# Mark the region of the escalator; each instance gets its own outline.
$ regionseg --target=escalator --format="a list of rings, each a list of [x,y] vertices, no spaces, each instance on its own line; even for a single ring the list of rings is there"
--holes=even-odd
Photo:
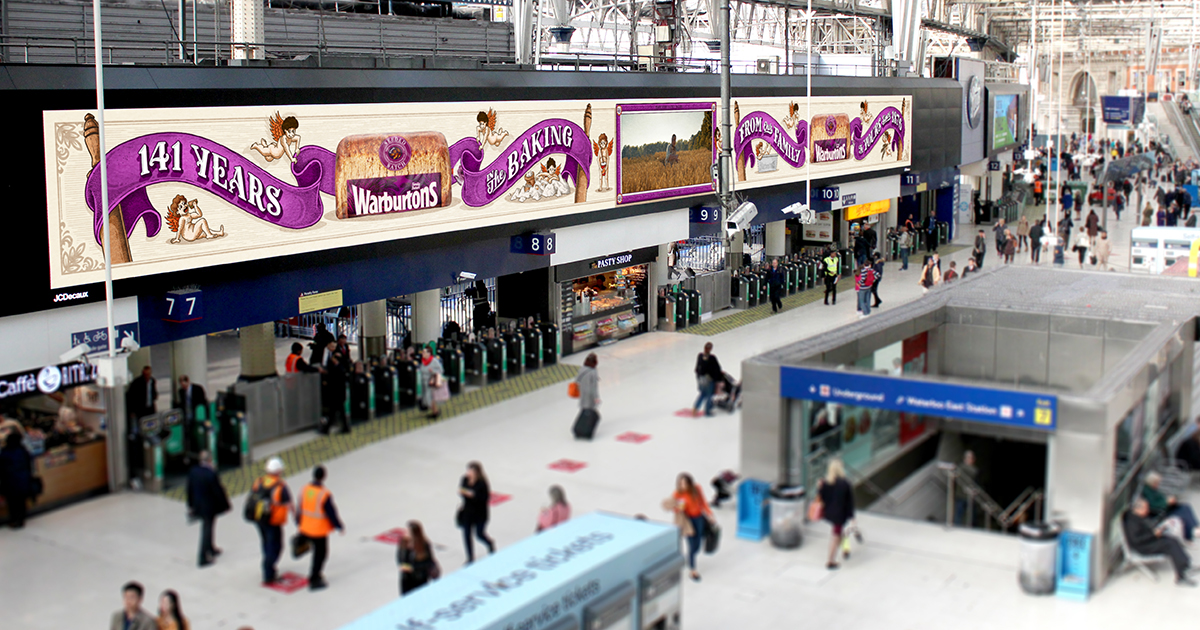
[[[1158,104],[1163,108],[1167,121],[1175,133],[1169,133],[1167,129],[1161,130],[1172,139],[1173,144],[1178,138],[1182,140],[1185,146],[1190,149],[1193,156],[1200,156],[1200,120],[1197,116],[1196,108],[1193,109],[1190,115],[1184,115],[1177,103],[1173,101],[1169,101]]]

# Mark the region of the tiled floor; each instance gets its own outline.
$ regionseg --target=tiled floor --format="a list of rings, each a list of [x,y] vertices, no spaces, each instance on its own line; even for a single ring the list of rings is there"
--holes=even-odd
[[[210,569],[195,568],[197,528],[186,524],[183,505],[168,498],[129,493],[103,497],[37,517],[21,532],[0,531],[1,627],[24,630],[102,627],[120,604],[119,586],[128,579],[141,580],[153,595],[168,587],[178,591],[193,628],[236,628],[246,623],[259,630],[335,629],[397,596],[394,550],[372,538],[413,518],[424,520],[447,572],[459,567],[465,559],[454,520],[456,483],[467,460],[484,463],[495,491],[513,498],[494,508],[490,531],[502,547],[531,534],[548,485],[561,483],[578,514],[598,509],[666,518],[659,506],[680,470],[704,479],[738,464],[738,417],[690,418],[675,415],[695,398],[692,364],[704,337],[656,332],[599,349],[603,419],[594,442],[577,442],[569,436],[576,405],[558,384],[519,395],[407,433],[380,440],[328,462],[329,484],[349,532],[332,539],[326,592],[285,595],[259,587],[258,535],[236,512],[220,520],[216,537],[226,553]],[[1087,605],[1022,595],[1016,581],[1018,540],[863,514],[859,519],[868,541],[839,572],[822,569],[826,527],[814,524],[802,549],[787,552],[735,538],[734,509],[719,511],[727,536],[718,555],[701,557],[702,583],[685,585],[684,624],[689,629],[833,627],[842,629],[1078,628],[1124,630],[1136,627],[1185,627],[1200,614],[1200,593],[1130,574],[1116,579]],[[710,338],[726,370],[736,373],[742,358],[843,325],[855,319],[853,299],[831,306],[813,303],[750,322]],[[920,297],[917,265],[902,273],[890,263],[883,295],[885,308]],[[573,473],[551,469],[550,464],[566,458],[587,464]],[[308,562],[283,559],[281,569],[306,573]],[[296,489],[307,479],[307,470],[289,470],[289,483]],[[630,430],[651,437],[639,443],[616,439]],[[962,263],[968,253],[964,248],[948,257]],[[1117,243],[1129,241],[1117,231]]]

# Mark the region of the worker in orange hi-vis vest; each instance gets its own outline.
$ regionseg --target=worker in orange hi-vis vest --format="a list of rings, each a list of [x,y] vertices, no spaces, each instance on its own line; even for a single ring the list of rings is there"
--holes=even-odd
[[[309,590],[324,589],[327,585],[322,573],[325,562],[328,556],[328,537],[335,529],[344,535],[344,528],[338,516],[332,495],[324,485],[327,470],[322,466],[317,466],[313,472],[313,480],[301,490],[297,519],[300,534],[312,542],[313,554],[309,578]]]

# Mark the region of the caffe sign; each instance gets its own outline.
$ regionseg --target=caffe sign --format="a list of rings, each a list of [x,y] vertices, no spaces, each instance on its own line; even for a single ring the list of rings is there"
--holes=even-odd
[[[0,377],[0,400],[38,394],[51,394],[67,388],[96,382],[97,368],[91,364],[77,362],[45,367]]]

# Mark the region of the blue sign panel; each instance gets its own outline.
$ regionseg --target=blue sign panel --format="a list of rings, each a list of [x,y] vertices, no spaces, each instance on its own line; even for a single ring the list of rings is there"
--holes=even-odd
[[[1009,391],[855,373],[783,366],[781,374],[781,395],[786,398],[814,400],[891,410],[1040,430],[1055,430],[1057,397],[1014,391]]]
[[[84,331],[71,333],[71,347],[73,348],[85,343],[90,346],[89,354],[105,353],[108,349],[108,329],[107,327]],[[115,348],[120,351],[122,338],[129,337],[140,344],[138,322],[126,324],[120,324],[115,326],[116,337]]]
[[[513,236],[510,242],[510,253],[538,255],[550,255],[556,253],[556,238],[554,233],[533,233]]]
[[[689,214],[690,223],[707,224],[714,224],[718,222],[720,218],[720,208],[709,206],[690,207],[690,216]]]
[[[203,292],[199,290],[190,291],[175,291],[169,292],[164,296],[160,306],[161,310],[161,319],[166,322],[177,323],[193,322],[204,318],[204,309]]]

